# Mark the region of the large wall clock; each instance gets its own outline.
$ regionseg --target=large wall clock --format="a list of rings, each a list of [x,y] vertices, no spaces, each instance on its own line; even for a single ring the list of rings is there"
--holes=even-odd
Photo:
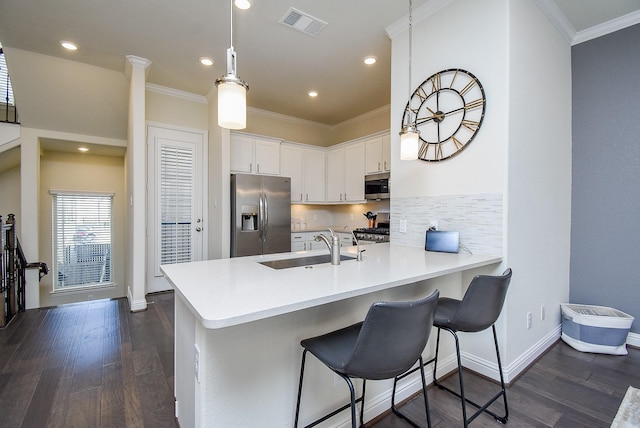
[[[404,111],[402,124],[406,123],[406,117],[410,108],[415,126],[420,132],[420,145],[418,158],[424,161],[440,161],[451,158],[461,152],[473,139],[477,134],[481,126],[484,116],[486,104],[484,90],[479,80],[470,72],[460,69],[447,69],[434,74],[424,81],[413,93]]]

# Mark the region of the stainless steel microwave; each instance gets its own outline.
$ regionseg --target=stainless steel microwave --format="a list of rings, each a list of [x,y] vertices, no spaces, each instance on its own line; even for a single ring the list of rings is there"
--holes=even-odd
[[[390,173],[381,173],[379,174],[373,174],[365,176],[365,199],[369,200],[373,200],[390,199]]]

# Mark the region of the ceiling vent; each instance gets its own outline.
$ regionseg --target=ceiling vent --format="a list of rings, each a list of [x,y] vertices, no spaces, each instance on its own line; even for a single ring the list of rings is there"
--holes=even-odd
[[[292,7],[287,12],[281,19],[279,22],[284,25],[311,36],[314,36],[327,25],[327,23],[319,19],[298,10]]]

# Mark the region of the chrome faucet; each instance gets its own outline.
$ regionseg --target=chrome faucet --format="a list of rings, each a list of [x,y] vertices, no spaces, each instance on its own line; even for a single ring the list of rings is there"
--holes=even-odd
[[[362,253],[367,250],[360,250],[359,246],[359,242],[354,233],[352,229],[351,229],[348,225],[344,227],[344,230],[348,230],[351,234],[353,238],[353,241],[355,241],[357,248],[357,256],[356,260],[359,261],[363,261],[363,257]]]
[[[320,234],[315,237],[315,241],[323,241],[327,246],[329,250],[331,258],[331,265],[340,265],[340,240],[338,236],[334,232],[331,228],[327,228],[331,234],[331,242],[324,234]]]

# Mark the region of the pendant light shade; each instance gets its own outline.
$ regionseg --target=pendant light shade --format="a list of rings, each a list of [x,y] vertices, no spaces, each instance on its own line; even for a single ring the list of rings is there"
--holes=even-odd
[[[236,54],[233,45],[233,5],[231,2],[231,44],[227,51],[227,74],[217,79],[215,82],[218,92],[218,126],[229,129],[242,129],[246,128],[246,94],[249,88],[246,82],[239,78],[236,73]]]
[[[404,126],[400,133],[400,160],[418,160],[419,140],[419,131],[412,125],[408,126]]]
[[[412,119],[413,115],[409,104],[407,107],[406,123],[403,123],[403,126],[400,132],[400,160],[418,160],[419,142],[419,131]],[[411,72],[412,42],[412,0],[409,0],[409,80],[409,100],[411,100]]]

